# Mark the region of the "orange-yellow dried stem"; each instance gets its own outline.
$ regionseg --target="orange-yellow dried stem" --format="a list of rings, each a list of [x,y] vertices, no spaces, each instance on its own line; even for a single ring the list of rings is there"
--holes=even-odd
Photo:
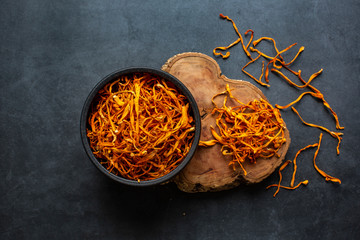
[[[261,80],[264,74],[264,64],[265,64],[263,60],[262,63],[262,71],[260,76],[258,80],[259,82],[263,82]]]
[[[272,57],[271,57],[262,52],[255,48],[251,47],[250,46],[250,50],[257,53],[261,56],[267,59],[271,59],[270,60],[274,58]]]
[[[252,58],[250,52],[249,53],[248,49],[253,39],[254,33],[254,31],[250,29],[248,29],[245,33],[246,36],[250,31],[251,34],[250,39],[248,43],[245,48],[247,52],[247,56],[252,60]]]
[[[279,51],[276,45],[276,41],[272,38],[268,37],[262,37],[258,39],[253,42],[253,46],[256,47],[261,41],[265,40],[272,41],[274,46],[274,48],[277,54],[279,54]]]
[[[294,164],[292,177],[290,185],[292,188],[294,185],[295,177],[297,169],[297,161],[296,161],[298,156],[301,152],[305,150],[313,147],[317,147],[318,145],[318,143],[310,145],[309,145],[301,149],[297,152],[293,161],[293,165]]]
[[[216,144],[217,142],[218,144],[218,141],[213,139],[212,140],[204,141],[199,141],[199,146],[206,147],[212,146]]]
[[[332,114],[335,120],[337,130],[338,129],[344,129],[344,127],[340,126],[339,119],[335,111],[333,110],[325,99],[324,97],[318,89],[313,86],[309,84],[308,87],[315,93],[321,94],[319,98],[320,99],[322,100],[324,106],[329,109],[329,110]],[[302,81],[305,85],[306,83],[306,82],[301,76],[301,70],[300,70],[297,72],[294,71],[287,67],[288,66],[283,65],[284,69],[285,68],[298,77],[300,81]]]
[[[336,128],[339,129],[344,129],[344,127],[340,126],[338,117],[336,113],[330,106],[326,100],[325,101],[324,97],[322,97],[323,105],[329,109],[333,116],[336,122]]]
[[[285,66],[289,66],[290,65],[297,59],[301,52],[303,52],[305,48],[304,47],[303,45],[298,51],[298,52],[294,58],[288,63],[284,63]]]
[[[220,53],[216,52],[216,50],[226,50],[235,45],[239,43],[240,42],[245,53],[251,60],[251,54],[250,54],[243,42],[243,39],[240,33],[239,32],[237,27],[233,20],[227,16],[225,16],[222,14],[218,15],[223,19],[225,19],[231,22],[236,33],[237,33],[238,37],[238,39],[234,42],[228,46],[226,47],[218,47],[213,50],[214,55],[221,55],[223,59],[224,58],[228,58],[230,56],[230,52],[228,52],[224,55]]]
[[[277,59],[279,60],[273,62],[273,66],[278,69],[280,69],[284,66],[288,66],[292,64],[297,58],[300,54],[300,53],[304,51],[304,47],[303,46],[301,47],[300,48],[295,56],[289,63],[285,63],[280,54],[280,59]],[[276,62],[280,62],[281,65],[276,65]]]
[[[263,68],[262,69],[262,73],[259,79],[256,78],[252,75],[246,71],[245,70],[246,67],[257,60],[258,58],[259,60],[260,56],[259,54],[258,56],[247,63],[242,69],[243,72],[258,83],[263,86],[270,87],[270,85],[265,83],[261,81],[261,79],[264,73]],[[264,63],[263,61],[263,65],[264,67]]]
[[[297,44],[298,43],[294,43],[283,50],[277,53],[277,55],[270,60],[267,65],[265,71],[265,81],[268,82],[269,82],[268,78],[269,70],[269,66],[272,62],[274,67],[275,65],[276,67],[275,63],[277,61],[283,62],[282,61],[282,59],[281,54],[287,51]],[[280,60],[277,58],[280,57]]]
[[[324,172],[323,170],[319,169],[317,165],[316,164],[316,158],[318,154],[320,147],[322,139],[322,133],[320,133],[318,147],[314,155],[313,162],[315,168],[319,173],[321,175],[325,178],[326,181],[330,181],[339,183],[340,184],[341,184],[341,180],[335,177],[333,177]]]
[[[283,106],[281,106],[277,104],[275,104],[276,107],[280,109],[285,109],[293,105],[301,100],[303,96],[307,95],[307,94],[311,95],[316,98],[321,99],[323,95],[320,93],[309,92],[305,92],[303,93],[295,100],[287,105]]]
[[[276,45],[276,41],[272,38],[267,37],[263,37],[253,42],[254,47],[256,47],[261,41],[265,40],[272,41],[274,46],[274,48],[276,52],[280,59],[278,59],[273,63],[275,68],[281,68],[281,66],[276,66],[276,61],[282,62],[285,66],[287,66],[293,63],[297,58],[300,54],[300,53],[304,51],[304,47],[302,45],[298,51],[296,55],[289,63],[285,63],[283,60],[282,56],[280,55],[281,53],[278,49]],[[253,48],[252,51],[255,51],[262,55],[264,57],[269,58],[267,59],[272,59],[272,58],[263,53],[262,53],[256,49]]]
[[[226,92],[229,96],[229,97],[233,99],[241,105],[247,105],[245,104],[244,103],[240,101],[232,95],[231,90],[228,83],[227,85],[226,83],[226,88],[225,86]],[[225,98],[224,104],[224,108],[226,108],[226,100]]]
[[[299,70],[298,71],[298,72],[295,71],[291,69],[287,66],[282,63],[282,66],[293,74],[297,76],[301,82],[304,82],[302,83],[306,84],[306,82],[301,76],[301,72],[303,71]],[[312,91],[316,93],[320,93],[320,91],[313,86],[309,84],[308,86]]]
[[[330,135],[338,140],[337,149],[337,153],[339,156],[340,152],[339,149],[342,138],[343,133],[339,132],[335,132],[331,131],[328,129],[322,126],[305,122],[298,112],[293,106],[292,109],[297,115],[303,123],[304,124],[309,126],[312,127],[318,128],[324,131],[325,131],[330,134]]]
[[[226,143],[222,138],[221,136],[216,133],[215,129],[211,126],[211,132],[213,136],[215,139],[216,140],[220,143],[222,144],[226,144]]]
[[[237,27],[233,20],[227,16],[223,15],[224,14],[219,14],[220,18],[225,19],[231,22],[235,31],[239,37],[240,38],[242,38],[240,33],[239,32]]]
[[[219,96],[222,95],[227,94],[227,90],[226,90],[222,92],[214,95],[212,98],[212,104],[214,105],[214,109],[217,109],[218,107],[215,102],[214,99]]]
[[[306,83],[307,84],[302,85],[298,85],[296,84],[283,74],[283,73],[276,69],[271,69],[272,72],[275,72],[285,79],[290,85],[300,88],[304,88],[309,86],[312,81],[313,80],[319,75],[322,73],[323,69],[322,69],[319,71],[313,74]]]
[[[277,186],[277,189],[273,196],[274,198],[278,193],[279,191],[281,186],[282,176],[281,172],[291,161],[292,160],[288,160],[286,161],[285,161],[281,167],[280,167],[278,172],[279,176],[279,180],[278,184],[277,184],[273,186]],[[271,186],[273,185],[271,185],[266,188],[269,188]]]
[[[228,58],[230,56],[230,52],[226,52],[225,56],[223,53],[215,51],[218,50],[223,50],[223,51],[227,50],[233,46],[237,44],[241,41],[241,38],[238,38],[238,39],[229,45],[225,47],[217,47],[213,49],[213,54],[217,56],[219,56],[219,55],[224,59]]]
[[[250,39],[246,47],[246,49],[248,49],[253,39],[254,33],[255,32],[251,29],[248,29],[245,33],[246,36],[250,31],[251,34]]]
[[[295,190],[296,189],[302,185],[307,185],[309,181],[308,180],[304,180],[304,181],[298,183],[296,186],[292,187],[285,186],[281,185],[279,186],[278,184],[274,184],[267,186],[267,189],[271,187],[279,187],[285,189],[291,190]]]
[[[291,45],[283,50],[279,52],[276,47],[276,44],[274,47],[276,48],[277,54],[275,57],[271,57],[262,52],[257,49],[250,47],[250,50],[256,52],[260,55],[270,60],[267,65],[266,67],[265,74],[265,78],[266,82],[269,82],[268,77],[269,70],[269,66],[272,62],[273,64],[273,66],[277,68],[282,68],[275,64],[276,62],[277,61],[278,61],[283,64],[284,64],[282,60],[281,54],[287,51],[297,44],[298,43],[295,43]],[[277,58],[280,57],[280,59]]]

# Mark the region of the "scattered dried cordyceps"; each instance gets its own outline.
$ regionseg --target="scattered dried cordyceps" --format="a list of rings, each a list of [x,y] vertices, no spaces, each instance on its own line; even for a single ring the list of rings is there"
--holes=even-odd
[[[217,114],[216,123],[217,131],[211,126],[211,132],[214,138],[213,140],[205,141],[200,141],[200,146],[211,146],[217,143],[222,145],[221,151],[223,155],[229,155],[233,158],[228,164],[235,169],[236,165],[240,166],[246,176],[246,171],[242,165],[246,160],[255,164],[257,158],[272,158],[286,141],[284,134],[284,130],[285,126],[278,109],[274,108],[264,99],[254,100],[246,104],[242,103],[232,95],[228,84],[226,90],[214,96],[212,100],[214,106],[212,114]],[[220,107],[215,104],[214,99],[220,95],[225,95],[223,106]],[[239,105],[232,107],[226,105],[228,97],[236,101]]]
[[[251,36],[248,44],[245,46],[243,39],[236,25],[232,19],[220,13],[220,18],[225,19],[231,22],[238,36],[238,39],[226,47],[218,47],[213,50],[214,55],[224,58],[228,58],[231,52],[228,52],[224,55],[216,50],[227,50],[239,43],[241,43],[243,49],[246,55],[250,60],[242,69],[245,74],[262,86],[270,87],[269,80],[269,71],[276,73],[292,86],[300,89],[309,88],[310,90],[300,94],[298,98],[292,102],[284,106],[276,104],[275,107],[279,109],[285,109],[297,103],[306,95],[310,95],[315,98],[320,100],[326,108],[330,111],[334,118],[337,129],[344,129],[344,127],[340,126],[338,116],[325,99],[323,94],[318,89],[311,85],[313,80],[322,73],[323,69],[321,69],[317,72],[311,75],[308,81],[305,81],[301,76],[301,70],[295,71],[289,67],[305,49],[303,46],[299,48],[298,52],[292,60],[288,62],[285,61],[281,54],[289,50],[298,43],[295,43],[280,51],[278,50],[275,39],[267,37],[262,37],[254,41],[253,43],[254,31],[250,29],[245,32],[245,36],[251,31]],[[281,172],[291,161],[287,161],[281,166],[279,171],[280,179],[279,183],[268,186],[269,187],[277,186],[277,190],[274,196],[277,194],[280,188],[293,189],[297,188],[302,184],[307,185],[308,180],[301,182],[296,186],[294,188],[294,182],[297,165],[296,164],[296,159],[300,152],[311,147],[318,147],[314,157],[314,167],[327,181],[331,181],[341,183],[339,179],[330,176],[318,168],[315,162],[315,159],[319,150],[322,137],[322,132],[320,135],[319,143],[311,145],[299,150],[295,157],[293,162],[294,166],[293,176],[290,187],[282,186],[280,185],[282,177]],[[305,125],[320,129],[329,133],[330,135],[338,140],[337,150],[337,154],[341,153],[339,149],[343,133],[331,131],[324,127],[318,125],[305,122],[301,117],[297,110],[292,106],[292,110],[298,115],[302,122]],[[265,68],[264,60],[262,63],[262,69],[260,77],[258,79],[244,69],[262,57],[268,62]],[[272,57],[255,48],[258,44],[264,40],[272,42],[276,55]],[[304,85],[298,85],[291,80],[281,71],[283,68],[297,77]],[[256,58],[252,57],[248,49],[252,52],[257,53]],[[264,75],[265,82],[262,82],[262,78]],[[254,47],[250,46],[252,42]]]

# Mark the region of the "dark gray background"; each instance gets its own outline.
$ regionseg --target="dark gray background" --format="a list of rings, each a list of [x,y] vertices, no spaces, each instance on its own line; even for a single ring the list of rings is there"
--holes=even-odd
[[[360,68],[359,21],[360,1],[266,1],[167,1],[117,1],[113,0],[63,1],[0,1],[0,71],[1,75],[0,110],[1,138],[0,153],[0,239],[246,239],[355,239],[360,233],[359,109],[359,82]],[[299,155],[297,180],[309,179],[309,185],[293,191],[283,190],[273,199],[274,189],[266,190],[266,186],[279,180],[276,172],[260,184],[217,193],[189,194],[181,192],[173,184],[147,189],[134,189],[113,183],[100,173],[89,161],[82,147],[79,131],[79,120],[82,106],[90,90],[104,76],[118,69],[135,66],[161,67],[167,59],[178,53],[194,51],[212,56],[212,49],[217,46],[224,46],[237,39],[230,22],[219,19],[219,12],[232,17],[243,34],[249,27],[255,31],[255,39],[264,36],[275,38],[280,50],[297,41],[296,49],[284,55],[290,59],[301,45],[306,49],[292,67],[296,70],[301,68],[305,79],[323,67],[324,73],[312,83],[324,93],[327,100],[340,117],[340,122],[345,128],[339,156],[335,152],[337,141],[325,133],[317,162],[320,168],[342,180],[342,185],[327,183],[312,167],[313,149]],[[283,105],[293,100],[302,92],[291,87],[280,78],[270,73],[270,89],[261,87],[241,73],[241,67],[248,61],[240,46],[233,47],[229,60],[216,59],[225,75],[230,78],[247,80],[262,89],[272,104]],[[298,149],[318,141],[320,130],[304,126],[290,109],[282,112],[293,139],[286,158],[292,160]],[[336,130],[333,118],[320,102],[308,96],[295,106],[306,120]],[[247,69],[259,77],[261,66],[259,62]],[[284,172],[284,184],[289,184],[291,169]],[[262,43],[259,47],[272,54],[270,44]]]

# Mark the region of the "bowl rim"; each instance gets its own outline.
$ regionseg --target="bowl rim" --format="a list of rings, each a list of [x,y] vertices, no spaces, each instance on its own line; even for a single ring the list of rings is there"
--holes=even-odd
[[[130,68],[124,68],[113,72],[102,78],[93,88],[88,95],[83,106],[80,119],[80,132],[83,146],[88,156],[97,169],[111,179],[122,184],[133,186],[151,186],[160,184],[168,181],[178,174],[189,162],[193,156],[198,146],[201,133],[201,118],[197,104],[189,89],[176,77],[162,70],[148,67],[132,67]],[[157,75],[174,84],[185,96],[188,99],[195,123],[195,132],[192,144],[188,153],[181,163],[171,172],[159,178],[151,180],[139,181],[127,179],[109,172],[106,168],[102,166],[91,150],[87,135],[86,133],[88,117],[91,105],[99,90],[103,88],[108,83],[115,80],[122,75],[129,74],[132,73],[149,73]]]

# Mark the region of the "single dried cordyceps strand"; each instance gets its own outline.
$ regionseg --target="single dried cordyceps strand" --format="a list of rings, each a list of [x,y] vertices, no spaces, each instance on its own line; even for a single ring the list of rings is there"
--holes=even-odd
[[[294,158],[293,163],[294,164],[292,177],[290,185],[292,188],[294,185],[295,177],[297,169],[297,158],[301,152],[305,150],[313,147],[317,147],[318,145],[318,143],[314,143],[316,144],[309,145],[299,150],[296,154]]]
[[[305,92],[301,94],[297,99],[290,103],[284,106],[281,106],[277,104],[275,104],[275,108],[276,107],[280,109],[285,109],[293,105],[301,100],[303,96],[308,95],[306,94],[311,95],[316,98],[321,99],[323,95],[319,92],[320,93],[309,92]]]
[[[326,181],[330,181],[339,183],[340,184],[341,184],[341,180],[335,177],[333,177],[324,172],[323,170],[319,169],[317,165],[316,164],[316,158],[320,149],[320,147],[322,139],[322,133],[320,133],[318,147],[314,155],[313,162],[315,168],[318,172],[318,173],[324,177]]]
[[[189,104],[185,96],[169,83],[157,76],[146,73],[123,75],[117,80],[108,84],[100,90],[92,107],[89,119],[89,127],[86,132],[94,154],[108,171],[116,175],[132,180],[143,181],[155,179],[168,174],[180,164],[190,149],[195,131],[193,118],[190,114]]]
[[[275,72],[285,79],[290,85],[300,88],[304,88],[309,86],[312,81],[313,80],[319,75],[322,73],[323,69],[320,70],[312,75],[307,82],[303,85],[298,85],[296,84],[283,74],[283,73],[276,69],[271,69],[272,72]]]
[[[303,180],[305,181],[299,182],[295,187],[294,185],[295,177],[297,169],[297,158],[301,152],[312,147],[316,147],[320,144],[316,143],[315,144],[309,145],[299,150],[296,154],[293,161],[289,160],[288,160],[280,167],[279,172],[279,180],[278,184],[274,184],[267,186],[267,189],[271,187],[277,187],[277,189],[273,196],[275,197],[279,191],[280,188],[289,189],[287,190],[292,190],[296,189],[302,185],[306,185],[308,184],[308,180]],[[287,166],[291,161],[293,164],[293,172],[291,182],[289,187],[281,185],[282,177],[281,171]]]
[[[277,191],[275,192],[273,196],[275,197],[277,193],[278,193],[280,188],[291,190],[295,190],[296,189],[302,185],[307,185],[309,181],[307,180],[305,180],[300,182],[295,186],[291,187],[285,186],[278,184],[274,184],[267,186],[267,190],[268,189],[271,187],[277,187]]]
[[[240,166],[246,176],[247,173],[243,166],[245,161],[255,164],[258,158],[270,158],[274,156],[278,156],[278,152],[281,147],[286,141],[284,134],[284,130],[285,126],[278,109],[272,107],[268,102],[263,99],[250,101],[249,103],[245,104],[240,101],[233,96],[228,84],[225,91],[215,95],[212,99],[214,106],[212,114],[217,114],[216,121],[216,129],[211,126],[211,132],[214,139],[207,141],[200,141],[200,146],[208,147],[218,143],[222,145],[221,150],[222,154],[232,156],[232,160],[228,164],[236,170],[236,166]],[[219,107],[215,104],[214,99],[221,95],[225,95],[223,106]],[[232,107],[227,106],[228,97],[238,103],[239,105]]]
[[[343,133],[339,132],[335,132],[331,131],[328,129],[322,126],[305,122],[298,112],[293,106],[292,109],[298,116],[303,123],[304,124],[313,127],[318,128],[329,133],[331,136],[338,139],[337,150],[337,154],[339,155],[340,153],[340,149],[339,151],[340,145],[342,138]]]
[[[218,15],[223,19],[225,19],[231,22],[236,33],[237,33],[238,37],[238,39],[229,45],[225,47],[217,47],[213,49],[213,54],[219,56],[217,55],[221,55],[223,59],[227,58],[230,56],[230,52],[227,52],[224,56],[222,53],[218,52],[215,51],[218,50],[226,50],[239,43],[240,42],[244,51],[247,56],[252,60],[251,55],[248,50],[248,46],[245,46],[243,42],[243,39],[237,28],[237,27],[233,20],[227,16],[225,16],[222,14]],[[252,39],[252,36],[248,44],[249,45]],[[249,31],[253,31],[252,30],[248,30],[245,34]]]
[[[226,50],[230,48],[235,45],[241,41],[241,38],[238,38],[238,39],[229,45],[225,47],[217,47],[213,49],[213,54],[217,56],[219,56],[219,55],[224,59],[228,58],[230,56],[230,52],[226,52],[225,56],[224,54],[220,52],[216,52],[216,50]]]
[[[255,32],[251,29],[249,29],[243,34],[246,35],[250,32],[251,34],[250,39],[248,43],[245,48],[246,48],[247,51],[253,39],[254,33]],[[249,59],[252,59],[251,56],[247,55],[251,58]]]
[[[288,160],[286,161],[285,161],[283,165],[280,167],[278,172],[279,174],[279,180],[277,189],[273,196],[275,197],[276,195],[279,191],[281,185],[282,177],[281,171],[292,161]]]

